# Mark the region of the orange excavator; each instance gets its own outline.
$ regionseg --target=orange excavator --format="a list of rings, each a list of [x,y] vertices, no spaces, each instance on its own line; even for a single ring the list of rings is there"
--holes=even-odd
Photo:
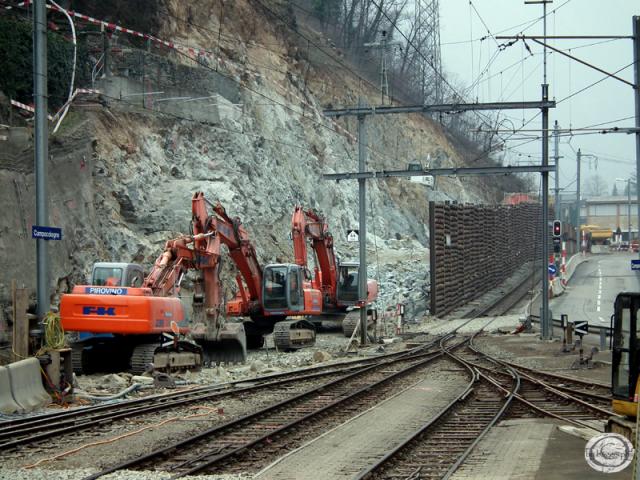
[[[300,205],[296,205],[292,217],[291,236],[293,241],[295,260],[296,264],[306,269],[308,257],[307,244],[308,239],[315,254],[315,264],[312,283],[312,287],[322,292],[322,314],[318,314],[309,318],[314,324],[328,328],[342,327],[345,336],[351,336],[358,322],[360,308],[368,308],[368,317],[370,322],[376,318],[376,311],[367,307],[377,299],[378,287],[376,280],[367,279],[367,298],[365,303],[359,300],[358,284],[359,262],[339,262],[334,251],[334,242],[325,217],[311,209],[306,210]]]
[[[314,344],[316,338],[314,325],[306,320],[306,316],[319,314],[322,310],[322,296],[320,291],[305,280],[305,269],[296,264],[268,264],[263,268],[258,261],[255,249],[239,219],[229,217],[220,203],[212,205],[214,214],[208,217],[204,196],[197,192],[193,202],[199,202],[199,206],[194,208],[194,217],[199,219],[198,223],[217,222],[220,240],[227,246],[230,256],[240,272],[236,277],[238,290],[234,298],[227,302],[226,311],[228,317],[243,318],[249,348],[259,348],[263,343],[263,336],[273,332],[275,346],[282,350],[291,350],[310,346]]]
[[[192,201],[193,217],[192,224],[193,234],[168,241],[148,276],[142,280],[142,269],[138,265],[121,263],[98,263],[93,267],[92,284],[74,286],[72,293],[63,295],[60,306],[61,321],[65,331],[83,332],[79,341],[72,344],[72,357],[75,372],[100,370],[110,367],[114,369],[129,369],[135,373],[142,373],[151,362],[157,370],[199,367],[204,360],[213,361],[242,362],[246,361],[246,337],[242,323],[225,323],[221,285],[218,277],[220,265],[220,237],[218,227],[223,230],[229,227],[225,224],[219,225],[212,219],[201,213],[204,199],[194,197]],[[186,310],[178,296],[181,281],[189,270],[195,270],[199,274],[194,283],[192,334],[197,343],[178,337],[189,332]]]
[[[192,234],[168,241],[149,275],[142,281],[142,268],[136,264],[116,263],[98,263],[94,265],[91,285],[79,285],[61,299],[60,312],[63,328],[69,332],[80,332],[80,340],[71,346],[75,372],[110,369],[129,369],[135,373],[143,372],[151,362],[157,370],[198,367],[203,362],[245,362],[247,343],[254,348],[262,345],[263,335],[273,331],[276,346],[286,351],[315,344],[315,328],[307,320],[288,318],[309,315],[321,311],[321,292],[303,283],[302,270],[298,265],[279,264],[260,266],[252,243],[238,218],[230,218],[219,203],[213,207],[213,214],[209,215],[204,194],[198,191],[192,198]],[[239,290],[235,298],[228,302],[225,309],[219,276],[221,244],[225,245],[240,273],[237,278]],[[198,271],[198,277],[194,280],[193,317],[190,323],[178,295],[181,281],[189,270]],[[243,317],[244,322],[227,322],[228,317]],[[189,332],[196,343],[178,337]]]

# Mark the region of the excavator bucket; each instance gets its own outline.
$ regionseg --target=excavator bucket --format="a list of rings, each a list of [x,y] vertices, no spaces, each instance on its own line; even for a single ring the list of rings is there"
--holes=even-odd
[[[196,341],[202,348],[204,352],[205,364],[210,365],[225,363],[245,363],[247,356],[247,342],[243,324],[241,323],[225,323],[215,336],[203,335],[205,336],[196,335]]]

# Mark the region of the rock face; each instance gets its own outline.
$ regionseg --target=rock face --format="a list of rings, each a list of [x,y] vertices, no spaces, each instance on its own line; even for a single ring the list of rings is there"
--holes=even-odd
[[[66,291],[74,284],[86,282],[94,261],[120,261],[141,263],[148,269],[168,239],[189,231],[191,195],[200,190],[213,202],[219,200],[231,216],[240,218],[251,236],[262,263],[294,261],[289,235],[291,215],[296,202],[322,211],[327,216],[342,260],[357,260],[357,244],[346,243],[346,230],[358,226],[358,189],[356,181],[333,182],[322,179],[324,173],[354,171],[357,164],[357,122],[352,119],[330,120],[322,116],[322,107],[330,102],[353,105],[356,97],[343,77],[320,66],[311,66],[308,81],[302,82],[295,72],[301,66],[282,57],[270,58],[275,67],[244,78],[249,69],[236,54],[225,60],[227,80],[244,77],[232,99],[221,98],[225,91],[197,91],[198,85],[191,85],[190,96],[221,95],[220,100],[242,105],[232,115],[212,114],[210,123],[197,122],[176,118],[156,110],[137,108],[112,97],[101,98],[103,108],[73,112],[51,143],[49,167],[50,224],[64,228],[62,242],[50,242],[52,295]],[[380,308],[399,302],[407,303],[407,316],[417,317],[425,310],[428,261],[427,200],[434,197],[480,202],[488,190],[477,182],[464,186],[458,178],[441,181],[436,194],[426,186],[399,179],[368,181],[367,185],[369,277],[380,280]],[[0,150],[0,197],[5,213],[0,218],[0,249],[4,254],[0,283],[0,303],[8,303],[11,279],[35,288],[35,245],[29,231],[36,215],[31,143],[27,136],[18,147]],[[367,120],[369,146],[368,169],[401,169],[419,153],[441,159],[441,166],[464,164],[461,154],[455,150],[438,125],[424,117],[407,116],[392,119],[372,118]],[[228,296],[234,287],[234,265],[224,258],[223,283]],[[265,43],[280,40],[266,27],[261,37]],[[181,69],[194,68],[201,74],[202,67],[181,65]],[[146,59],[149,71],[153,71],[153,59]],[[135,88],[135,79],[127,81],[130,88]],[[209,69],[204,72],[211,76],[219,74]]]

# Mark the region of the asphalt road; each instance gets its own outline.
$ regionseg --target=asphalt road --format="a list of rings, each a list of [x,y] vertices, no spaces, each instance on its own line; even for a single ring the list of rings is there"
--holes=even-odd
[[[613,303],[618,293],[624,291],[640,291],[640,274],[630,270],[630,259],[638,258],[638,254],[626,252],[614,252],[616,253],[594,255],[578,266],[564,294],[551,300],[550,307],[554,318],[559,318],[561,314],[567,314],[570,321],[587,320],[590,324],[599,325],[609,325],[611,316],[613,312]]]

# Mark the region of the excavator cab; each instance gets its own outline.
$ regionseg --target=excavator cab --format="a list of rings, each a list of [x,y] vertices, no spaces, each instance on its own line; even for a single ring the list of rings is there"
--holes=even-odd
[[[340,304],[345,305],[355,305],[359,299],[359,291],[358,293],[359,283],[358,277],[359,273],[359,263],[342,263],[339,267],[339,271],[337,291],[337,298]]]
[[[265,267],[263,274],[263,306],[265,311],[274,314],[287,311],[292,312],[300,311],[304,310],[303,273],[302,267],[294,264],[272,264]]]
[[[144,274],[141,266],[136,264],[112,262],[99,262],[94,264],[92,274],[91,285],[97,286],[120,287],[141,287],[144,280]]]

